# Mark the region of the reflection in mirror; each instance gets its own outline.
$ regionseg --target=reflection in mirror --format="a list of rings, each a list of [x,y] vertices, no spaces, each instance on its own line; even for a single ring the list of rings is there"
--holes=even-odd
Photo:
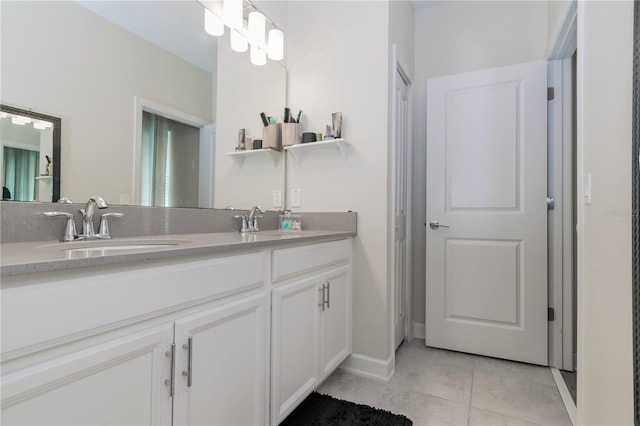
[[[140,204],[142,200],[142,111],[155,111],[140,105],[139,100],[148,100],[153,105],[160,105],[182,116],[192,117],[200,130],[198,207],[237,205],[235,200],[214,199],[214,189],[224,196],[226,181],[235,184],[238,180],[227,174],[219,175],[214,160],[221,135],[215,134],[217,117],[216,105],[243,124],[234,125],[233,132],[237,134],[237,127],[250,127],[257,116],[243,107],[249,102],[264,99],[277,102],[280,109],[284,106],[285,88],[285,68],[275,63],[281,76],[274,82],[262,80],[267,91],[236,92],[236,102],[218,102],[216,92],[221,86],[242,88],[247,81],[234,78],[237,73],[229,72],[223,82],[217,82],[218,66],[217,43],[229,43],[228,34],[219,39],[204,33],[204,7],[196,1],[81,1],[77,2],[0,2],[0,36],[2,103],[52,113],[62,118],[65,129],[65,143],[58,158],[65,167],[59,170],[60,195],[80,203],[96,193],[112,204]],[[269,175],[253,181],[252,188],[269,200],[274,185],[282,189],[284,176],[282,163],[268,170]],[[247,203],[262,202],[252,194],[247,194]],[[248,55],[238,54],[244,63],[249,63]],[[160,114],[173,120],[175,114]],[[225,158],[226,165],[234,163],[231,158]],[[274,100],[273,92],[279,92],[278,101]],[[250,166],[243,173],[252,174]]]
[[[60,168],[61,118],[4,105],[0,105],[0,178],[3,188],[3,200],[26,201],[41,201],[54,202],[59,199]]]

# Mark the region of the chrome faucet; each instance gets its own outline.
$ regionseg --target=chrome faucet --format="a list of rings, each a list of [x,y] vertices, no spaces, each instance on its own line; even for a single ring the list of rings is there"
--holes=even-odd
[[[249,232],[259,232],[258,222],[257,219],[262,216],[260,215],[264,214],[264,210],[261,208],[262,207],[258,205],[251,208],[248,218],[248,222]],[[260,214],[256,214],[258,211]]]
[[[92,239],[97,238],[97,234],[95,232],[93,222],[93,217],[96,207],[99,209],[103,209],[108,207],[108,205],[102,197],[98,196],[92,196],[88,201],[84,209],[79,209],[83,217],[83,228],[82,235],[83,239]]]

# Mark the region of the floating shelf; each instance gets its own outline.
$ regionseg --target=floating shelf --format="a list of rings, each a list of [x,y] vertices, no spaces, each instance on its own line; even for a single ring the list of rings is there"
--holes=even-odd
[[[241,165],[246,158],[254,157],[270,157],[274,163],[274,167],[278,162],[283,154],[279,151],[273,149],[263,148],[265,149],[253,150],[237,151],[226,153],[225,155],[229,156],[239,161]]]
[[[305,143],[303,144],[298,144],[285,147],[284,149],[292,154],[298,165],[299,165],[310,151],[323,148],[329,148],[333,147],[338,150],[343,160],[346,160],[347,154],[348,142],[341,138],[342,139],[336,139]]]
[[[54,177],[52,176],[36,176],[35,178],[36,180],[45,179],[45,180],[47,179],[51,179]]]

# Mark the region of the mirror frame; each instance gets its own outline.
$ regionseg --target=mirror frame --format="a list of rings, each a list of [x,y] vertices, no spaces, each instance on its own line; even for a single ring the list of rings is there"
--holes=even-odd
[[[0,104],[0,111],[24,116],[40,120],[48,121],[53,123],[53,150],[52,154],[53,158],[53,169],[52,202],[57,202],[60,198],[60,182],[61,160],[61,118],[40,113]]]

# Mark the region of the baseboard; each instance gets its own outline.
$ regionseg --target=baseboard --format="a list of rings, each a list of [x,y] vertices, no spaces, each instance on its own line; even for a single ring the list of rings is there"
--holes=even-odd
[[[565,406],[565,408],[570,418],[571,422],[575,425],[576,409],[576,405],[572,398],[564,380],[559,370],[555,368],[550,368],[553,377],[555,381],[560,394]]]
[[[425,339],[426,336],[425,325],[424,323],[413,322],[413,334],[414,338]]]
[[[353,353],[341,364],[339,368],[348,372],[358,375],[371,378],[388,381],[395,371],[394,354],[386,360],[377,359],[360,354]]]

